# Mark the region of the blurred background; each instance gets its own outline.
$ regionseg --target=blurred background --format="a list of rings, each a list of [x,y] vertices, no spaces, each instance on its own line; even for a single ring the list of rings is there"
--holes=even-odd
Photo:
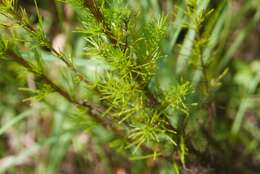
[[[33,75],[11,61],[0,61],[0,173],[11,174],[103,174],[111,173],[122,174],[152,174],[156,173],[165,174],[177,174],[172,163],[165,160],[129,160],[125,154],[111,148],[112,135],[101,127],[95,125],[90,135],[86,130],[90,129],[88,122],[74,107],[57,94],[51,94],[47,96],[37,96],[40,100],[25,100],[31,97],[31,92],[23,88],[35,89],[37,81]],[[228,67],[228,71],[225,75],[216,89],[211,91],[210,100],[214,101],[216,108],[216,115],[212,132],[215,139],[213,145],[209,145],[204,137],[211,136],[202,131],[198,131],[199,123],[203,124],[207,122],[205,110],[199,102],[200,108],[194,111],[187,127],[187,134],[194,137],[193,145],[202,152],[206,149],[213,149],[209,154],[215,157],[211,161],[199,160],[192,156],[187,158],[187,167],[182,173],[192,174],[213,173],[213,169],[219,173],[256,173],[260,171],[260,63],[260,0],[239,0],[227,1],[211,0],[207,5],[207,9],[214,9],[213,14],[203,22],[203,33],[210,39],[205,51],[211,64],[208,68],[212,77],[219,75]],[[175,70],[183,64],[178,61],[193,55],[182,50],[189,39],[190,30],[186,25],[187,17],[184,12],[185,5],[184,0],[131,0],[123,2],[138,18],[141,24],[166,15],[168,22],[166,35],[161,44],[161,51],[164,58],[159,61],[155,81],[159,79],[161,84],[166,84],[174,79],[173,74],[178,74]],[[84,52],[86,42],[83,35],[74,31],[80,21],[75,11],[68,5],[55,0],[38,0],[37,3],[44,20],[44,27],[53,47],[61,50],[75,58],[76,64],[92,79],[96,71],[102,71],[102,63],[86,59]],[[39,22],[37,17],[34,0],[20,0],[17,2],[24,7],[28,13],[31,21],[36,24]],[[194,61],[189,63],[182,75],[190,80],[199,88],[199,76],[194,76]],[[57,76],[56,68],[61,70],[63,66],[60,62],[55,62],[50,54],[45,54],[45,60],[49,62],[50,75]],[[220,145],[224,152],[218,156],[214,146]],[[60,82],[65,81],[66,71],[59,73]]]

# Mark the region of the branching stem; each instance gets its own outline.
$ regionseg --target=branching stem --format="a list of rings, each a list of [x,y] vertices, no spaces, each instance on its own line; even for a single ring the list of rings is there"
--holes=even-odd
[[[102,13],[100,9],[97,5],[95,1],[96,0],[85,0],[86,7],[87,7],[95,18],[97,22],[101,24],[102,26],[103,31],[107,36],[113,45],[116,46],[118,43],[118,41],[108,25],[105,21],[104,15]]]
[[[25,68],[29,71],[41,77],[44,81],[47,84],[56,92],[62,96],[71,103],[77,106],[85,108],[89,110],[92,117],[95,121],[104,127],[107,128],[111,129],[115,134],[119,136],[123,136],[122,131],[117,128],[113,126],[112,121],[104,117],[101,118],[100,116],[105,110],[104,108],[100,107],[95,104],[85,100],[78,100],[71,96],[64,90],[56,84],[46,75],[45,74],[36,72],[30,64],[25,60],[12,51],[10,50],[9,49],[6,53],[7,56]]]

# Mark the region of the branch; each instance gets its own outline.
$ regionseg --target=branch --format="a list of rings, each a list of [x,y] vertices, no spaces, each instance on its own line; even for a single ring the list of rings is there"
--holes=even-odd
[[[123,132],[117,128],[113,126],[112,121],[104,118],[104,117],[101,118],[102,113],[105,112],[105,109],[100,107],[95,104],[88,101],[82,100],[77,100],[68,94],[68,92],[64,90],[52,81],[49,77],[42,73],[36,72],[33,68],[26,60],[22,58],[12,51],[11,50],[7,50],[6,55],[19,64],[25,68],[29,71],[41,77],[44,81],[47,84],[56,92],[62,96],[71,103],[79,107],[81,107],[85,108],[89,110],[92,117],[95,121],[104,127],[110,129],[118,136],[123,136]]]
[[[45,43],[39,46],[44,50],[48,50],[47,51],[51,52],[66,64],[68,68],[72,71],[78,76],[80,80],[86,82],[84,83],[89,84],[89,80],[81,73],[80,73],[72,63],[68,61],[64,55],[53,48],[50,42],[47,38],[44,37],[44,40],[41,40]],[[21,17],[19,9],[15,10],[17,11],[12,10],[10,11],[17,23],[23,27],[24,29],[30,33],[34,33],[32,34],[38,33],[37,29],[36,29],[29,23],[23,23],[22,17]]]
[[[206,63],[204,62],[203,55],[203,49],[200,43],[199,42],[200,36],[201,35],[197,34],[196,39],[198,42],[199,59],[202,70],[202,75],[204,79],[204,86],[206,97],[207,98],[209,98],[210,94],[210,90],[209,81],[208,72]],[[206,108],[205,108],[208,112],[208,117],[209,115],[208,122],[208,128],[211,132],[213,124],[213,118],[217,117],[216,116],[216,110],[215,103],[210,101],[206,103]],[[199,33],[199,31],[196,32]]]
[[[87,7],[95,18],[97,22],[101,23],[103,27],[103,31],[107,36],[113,45],[116,46],[116,45],[118,42],[118,41],[107,24],[106,25],[105,19],[102,13],[96,3],[95,0],[85,0],[86,7]],[[154,107],[159,105],[159,101],[158,100],[154,95],[148,88],[148,86],[146,86],[144,90],[144,92],[148,99],[147,104],[148,107]],[[128,47],[128,41],[126,40],[124,47],[120,48],[123,52],[125,52],[127,47]],[[126,30],[128,30],[128,21],[125,21],[126,26]]]
[[[95,18],[97,22],[101,24],[103,29],[103,31],[107,36],[113,45],[116,46],[118,42],[118,41],[112,32],[110,28],[105,21],[105,19],[102,13],[96,3],[95,0],[85,0],[85,4],[86,6],[90,11]]]

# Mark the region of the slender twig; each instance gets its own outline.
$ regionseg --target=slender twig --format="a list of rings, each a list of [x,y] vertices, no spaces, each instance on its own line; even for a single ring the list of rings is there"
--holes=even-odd
[[[34,69],[26,60],[22,58],[12,51],[10,50],[9,49],[6,53],[7,56],[28,70],[36,75],[40,76],[43,81],[47,84],[56,92],[62,96],[71,103],[77,105],[77,106],[85,108],[89,110],[93,119],[98,123],[104,127],[107,128],[111,129],[115,134],[119,136],[123,136],[123,132],[117,128],[113,126],[113,125],[112,121],[105,118],[106,117],[101,117],[102,113],[105,112],[105,109],[96,105],[96,104],[90,102],[85,100],[78,100],[68,94],[68,92],[64,90],[52,81],[48,76],[43,73],[40,73],[34,70]]]
[[[129,20],[131,19],[127,18],[123,20],[124,24],[124,29],[126,34],[125,39],[123,51],[125,54],[129,46],[128,41],[128,35],[129,25],[128,27],[129,23]]]
[[[207,98],[209,98],[210,92],[209,80],[207,66],[205,62],[204,63],[203,54],[203,48],[200,42],[199,43],[200,38],[201,38],[199,34],[199,30],[197,30],[198,35],[197,33],[196,39],[198,42],[198,54],[200,63],[202,70],[202,74],[204,81],[204,88],[206,95]],[[209,119],[208,120],[208,127],[210,131],[212,129],[213,119],[216,115],[215,103],[210,101],[206,103],[206,109],[208,112]]]
[[[116,46],[117,42],[118,44],[119,42],[114,35],[109,27],[106,23],[103,15],[96,3],[95,0],[85,0],[86,7],[87,7],[95,18],[97,22],[101,23],[103,27],[104,32],[110,40],[113,45]],[[155,96],[153,94],[148,88],[149,87],[145,87],[144,92],[148,99],[147,104],[148,102],[148,106],[153,107],[155,106],[153,105],[158,105],[159,103]],[[126,43],[124,43],[123,47],[118,47],[124,52],[125,52],[128,46],[128,41],[126,36]],[[128,19],[124,21],[125,23],[126,30],[127,32],[128,28],[129,19]]]
[[[97,5],[95,1],[96,0],[85,0],[85,4],[86,6],[90,11],[95,18],[97,22],[101,24],[102,26],[103,31],[107,36],[109,40],[110,40],[113,45],[117,45],[118,43],[118,41],[108,25],[105,21],[104,15],[102,13],[100,9]]]
[[[80,80],[87,84],[89,84],[90,83],[88,79],[83,74],[79,72],[73,64],[69,61],[67,59],[63,54],[59,52],[51,46],[51,44],[46,37],[43,41],[45,43],[39,46],[43,49],[47,50],[51,52],[66,64],[68,68],[74,72]],[[31,33],[35,33],[39,32],[30,24],[28,23],[24,24],[22,19],[19,13],[19,9],[17,9],[17,11],[12,10],[11,13],[13,14],[14,18],[18,24],[19,24],[26,30]]]

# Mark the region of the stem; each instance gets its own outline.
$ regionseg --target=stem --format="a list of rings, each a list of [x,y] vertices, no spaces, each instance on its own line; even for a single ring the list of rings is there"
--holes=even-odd
[[[51,52],[53,53],[63,61],[70,69],[71,70],[78,76],[80,80],[86,82],[84,83],[89,84],[89,80],[81,73],[80,73],[72,63],[65,59],[67,58],[61,53],[60,53],[57,51],[52,47],[50,42],[45,38],[43,40],[44,44],[40,45],[42,49],[46,49]],[[17,8],[17,11],[13,11],[13,9],[11,12],[14,17],[14,18],[18,24],[19,24],[26,30],[31,33],[36,33],[38,32],[32,25],[28,23],[24,24],[22,20],[20,14],[19,16],[19,11]]]
[[[97,22],[101,24],[102,26],[103,32],[106,34],[108,38],[115,47],[118,43],[118,41],[115,36],[112,32],[110,28],[105,21],[104,15],[102,13],[100,9],[97,5],[95,1],[96,0],[85,0],[85,4],[86,6],[90,11],[95,18]]]
[[[201,38],[199,34],[197,34],[196,39],[197,40],[199,45],[198,46],[198,54],[202,70],[203,79],[204,83],[203,82],[206,95],[207,99],[209,97],[210,93],[210,88],[208,82],[209,80],[207,72],[207,66],[204,61],[203,58],[203,49],[199,41],[199,38]],[[215,103],[210,101],[206,103],[206,109],[208,112],[209,118],[208,123],[208,127],[211,131],[212,127],[213,121],[212,121],[216,114]],[[199,33],[199,30],[197,30],[197,33]]]
[[[9,57],[16,62],[27,69],[29,71],[41,77],[44,81],[47,84],[56,92],[62,96],[71,103],[76,105],[77,106],[85,108],[89,110],[92,117],[95,121],[104,127],[107,128],[111,129],[115,134],[119,136],[123,136],[123,132],[117,128],[113,126],[112,121],[104,118],[105,117],[101,118],[100,116],[105,110],[105,109],[100,107],[95,104],[85,100],[77,100],[68,94],[68,92],[64,90],[52,81],[49,77],[42,73],[40,73],[34,70],[33,68],[27,61],[20,57],[12,51],[10,50],[9,49],[6,53],[8,57]]]
[[[85,0],[86,7],[87,7],[95,18],[97,22],[101,23],[103,27],[103,31],[107,36],[110,40],[113,45],[116,46],[117,43],[119,42],[114,35],[109,27],[106,23],[103,15],[96,3],[95,0]],[[144,92],[148,99],[147,104],[147,106],[152,107],[154,107],[159,104],[159,102],[155,96],[153,94],[148,88],[148,86],[146,86],[144,90]],[[126,40],[123,47],[118,47],[125,53],[128,46],[128,41],[126,36]],[[128,25],[129,19],[123,22],[125,22],[126,32],[128,29]]]

